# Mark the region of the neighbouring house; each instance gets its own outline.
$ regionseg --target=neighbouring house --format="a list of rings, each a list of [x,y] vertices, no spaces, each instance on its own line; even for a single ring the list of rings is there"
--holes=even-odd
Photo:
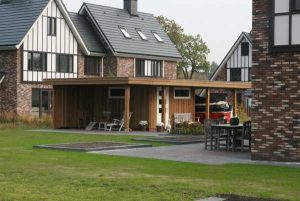
[[[258,160],[300,161],[300,61],[300,0],[253,0],[253,28],[252,32],[253,54],[252,80],[253,86],[253,108],[252,112],[253,128],[253,136],[252,159]]]
[[[252,85],[245,83],[237,83],[178,80],[176,67],[181,58],[181,56],[154,16],[148,13],[138,12],[138,0],[124,0],[124,9],[115,8],[93,4],[84,3],[78,13],[68,12],[61,0],[2,0],[0,4],[0,70],[5,78],[1,85],[0,101],[1,107],[1,112],[11,112],[21,115],[31,115],[40,116],[52,114],[55,128],[73,128],[91,121],[101,121],[105,112],[110,112],[112,117],[120,119],[124,117],[126,125],[126,131],[137,128],[140,121],[148,121],[150,131],[156,130],[156,125],[162,123],[167,124],[174,121],[174,113],[189,113],[193,118],[195,114],[195,88],[249,89]],[[131,112],[133,116],[129,122]]]
[[[240,82],[251,82],[252,55],[252,44],[251,33],[243,32],[238,38],[218,67],[210,74],[209,80],[214,81]],[[243,105],[247,111],[250,111],[251,106],[252,102],[252,93],[250,89],[245,91],[238,91],[238,103]],[[211,90],[211,99],[214,101],[227,101],[232,103],[232,92],[227,90]],[[201,93],[201,97],[205,95],[205,91]]]

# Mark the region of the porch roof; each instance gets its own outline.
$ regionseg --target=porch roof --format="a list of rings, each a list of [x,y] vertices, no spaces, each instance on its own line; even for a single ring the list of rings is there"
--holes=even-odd
[[[253,88],[251,82],[236,82],[214,81],[210,81],[188,80],[178,80],[151,78],[132,78],[128,77],[124,78],[82,78],[60,79],[45,79],[43,83],[56,86],[81,85],[107,85],[111,86],[124,85],[130,85],[135,86],[133,85],[146,86],[158,86],[181,87],[205,88],[218,89],[234,89],[245,90]]]

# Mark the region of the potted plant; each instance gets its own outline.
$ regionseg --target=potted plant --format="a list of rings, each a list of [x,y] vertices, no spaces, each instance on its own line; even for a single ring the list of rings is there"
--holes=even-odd
[[[165,131],[164,127],[164,123],[161,122],[157,124],[156,129],[157,127],[157,132],[164,132]]]
[[[141,121],[140,120],[139,125],[142,131],[147,131],[148,122],[146,121]]]

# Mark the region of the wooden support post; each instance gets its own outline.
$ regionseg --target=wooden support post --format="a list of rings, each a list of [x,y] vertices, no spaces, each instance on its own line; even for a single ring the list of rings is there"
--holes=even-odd
[[[125,118],[124,117],[125,125],[125,132],[130,132],[130,86],[126,86],[125,89],[125,111],[124,116]]]
[[[205,117],[206,119],[210,119],[210,90],[208,87],[206,90],[206,108]]]
[[[234,88],[232,92],[233,96],[233,116],[237,116],[237,90],[235,89]]]
[[[166,119],[166,87],[162,87],[162,120],[161,120],[164,124],[166,127],[166,122],[167,124]]]

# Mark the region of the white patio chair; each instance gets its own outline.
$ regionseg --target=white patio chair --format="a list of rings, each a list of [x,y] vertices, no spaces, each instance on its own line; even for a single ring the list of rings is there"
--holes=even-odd
[[[123,118],[121,120],[115,119],[114,118],[113,123],[106,124],[106,131],[112,132],[111,131],[114,129],[112,128],[117,128],[120,133],[124,127],[125,121],[125,116],[123,112]],[[131,117],[133,113],[131,112],[130,111],[129,118],[129,123],[131,118]]]

